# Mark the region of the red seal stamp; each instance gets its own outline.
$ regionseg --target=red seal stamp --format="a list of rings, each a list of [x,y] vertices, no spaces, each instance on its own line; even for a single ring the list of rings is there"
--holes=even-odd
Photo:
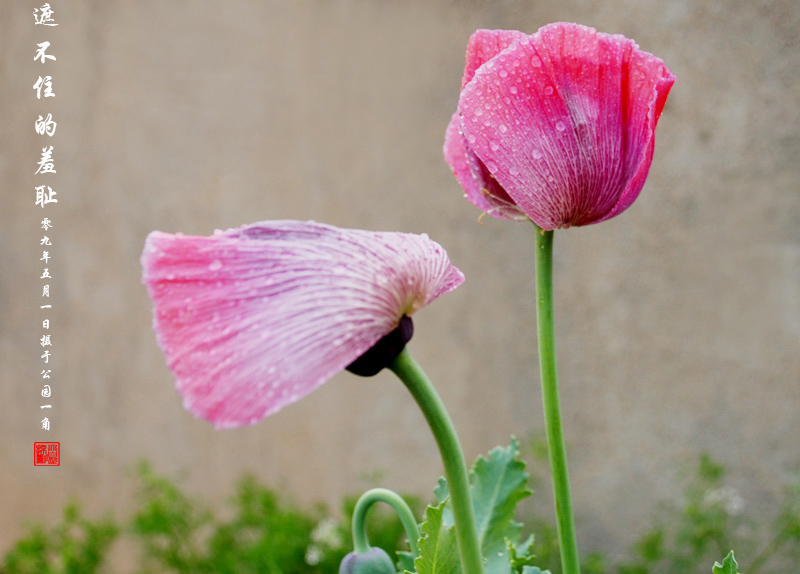
[[[34,442],[34,466],[60,466],[60,442]]]

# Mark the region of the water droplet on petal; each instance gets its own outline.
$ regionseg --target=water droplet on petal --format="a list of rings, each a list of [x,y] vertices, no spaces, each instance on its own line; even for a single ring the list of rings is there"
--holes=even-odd
[[[223,266],[222,262],[220,260],[216,259],[209,265],[208,269],[211,271],[216,271],[220,270]]]
[[[561,132],[563,132],[566,128],[565,124],[562,122],[560,121],[556,123],[556,129]]]
[[[475,111],[475,116],[479,116],[483,115],[483,110],[480,108],[476,108]]]
[[[549,96],[550,95],[552,95],[554,91],[554,89],[552,86],[548,86],[544,89],[544,93]]]
[[[472,144],[474,144],[476,141],[476,136],[473,134],[469,134],[467,137],[468,142]]]
[[[508,128],[507,127],[505,124],[500,124],[498,128],[501,133],[506,133]]]
[[[497,171],[497,165],[493,162],[490,161],[486,163],[486,165],[490,172],[494,172]]]
[[[502,77],[504,78],[508,76],[508,72],[504,69],[501,69],[499,72],[500,77]]]
[[[533,151],[533,155],[534,159],[541,159],[542,155],[542,153],[539,149]]]
[[[541,59],[537,56],[532,56],[531,61],[532,66],[537,67],[541,67],[542,63]]]
[[[515,176],[519,174],[519,169],[515,166],[512,165],[509,169],[510,174],[513,176]]]
[[[515,86],[513,86],[510,88],[510,92],[513,94],[517,94],[518,90],[519,89]]]
[[[498,144],[494,142],[490,142],[490,147],[492,151],[496,151],[499,149],[499,145]]]

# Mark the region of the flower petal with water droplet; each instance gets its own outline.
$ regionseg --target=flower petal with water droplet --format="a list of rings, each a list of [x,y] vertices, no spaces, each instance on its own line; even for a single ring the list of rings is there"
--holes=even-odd
[[[599,33],[588,27],[565,22],[547,25],[530,37],[518,32],[479,30],[470,40],[458,111],[459,123],[454,127],[462,133],[465,163],[497,167],[490,171],[497,185],[491,194],[499,197],[501,192],[511,199],[511,204],[544,229],[592,224],[617,215],[629,207],[641,191],[652,160],[656,125],[675,77],[659,58],[640,50],[634,42],[622,36]],[[469,121],[479,108],[485,116],[482,122]],[[513,40],[504,47],[498,38]],[[450,128],[444,145],[447,153]],[[483,56],[483,63],[471,53]],[[452,153],[447,161],[453,166]],[[458,181],[467,189],[461,176]]]
[[[376,342],[396,328],[402,315],[410,315],[463,282],[463,274],[451,264],[443,248],[426,237],[411,234],[341,229],[311,222],[273,221],[253,224],[207,237],[181,236],[154,231],[148,236],[142,258],[143,280],[154,303],[154,329],[187,410],[214,423],[218,427],[234,427],[254,423],[313,391],[372,347]]]

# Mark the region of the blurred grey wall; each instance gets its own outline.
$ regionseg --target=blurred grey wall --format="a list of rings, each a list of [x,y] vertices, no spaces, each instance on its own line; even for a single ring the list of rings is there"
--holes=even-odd
[[[34,27],[31,11],[41,3],[0,0],[0,262],[0,552],[21,534],[25,520],[56,521],[67,498],[77,497],[91,516],[113,508],[121,518],[131,509],[131,465],[144,457],[207,503],[220,505],[244,470],[285,489],[304,503],[329,502],[372,485],[364,476],[380,472],[382,486],[428,495],[441,470],[433,440],[404,388],[388,375],[362,380],[344,373],[304,400],[251,428],[220,432],[184,411],[150,327],[150,304],[140,280],[139,257],[145,236],[154,229],[198,235],[263,219],[314,219],[345,227],[426,232],[445,246],[468,281],[418,315],[412,350],[440,388],[471,458],[514,435],[527,438],[543,433],[534,332],[532,226],[484,218],[482,225],[440,155],[445,127],[456,104],[467,38],[477,27],[534,30],[551,21],[575,21],[634,38],[642,48],[663,58],[678,77],[660,124],[652,172],[639,200],[624,215],[603,224],[556,233],[557,328],[564,414],[581,546],[616,551],[628,544],[649,521],[657,501],[677,498],[681,475],[705,449],[730,468],[729,479],[755,517],[774,500],[800,457],[800,175],[798,133],[800,4],[788,1],[547,0],[538,2],[264,1],[52,1],[58,28]],[[52,431],[40,430],[40,221],[44,212],[55,224],[52,237]],[[32,129],[36,115],[51,111],[58,123],[55,145],[57,205],[34,206],[33,176],[43,141]],[[55,99],[38,101],[31,87],[44,68],[31,58],[40,41],[50,40]],[[60,468],[33,468],[32,442],[60,440],[64,455]],[[545,484],[531,502],[547,512],[551,495]]]

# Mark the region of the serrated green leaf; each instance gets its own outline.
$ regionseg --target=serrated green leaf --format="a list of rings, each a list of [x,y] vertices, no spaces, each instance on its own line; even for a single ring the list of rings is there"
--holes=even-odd
[[[449,497],[449,489],[445,478],[440,476],[437,485],[434,489],[434,493],[438,503],[447,502]],[[454,526],[454,519],[451,506],[448,501],[443,510],[443,522],[448,526]]]
[[[728,555],[724,559],[722,564],[715,562],[713,569],[713,574],[740,574],[738,570],[738,565],[734,557],[734,552],[731,550]]]
[[[408,551],[396,551],[397,561],[396,565],[398,570],[408,572],[414,572],[415,569],[414,560],[415,559],[413,553]]]
[[[519,444],[513,437],[509,447],[497,447],[490,452],[487,459],[479,456],[470,474],[471,486],[480,545],[484,556],[487,560],[485,567],[487,574],[510,574],[512,568],[510,557],[506,545],[506,540],[517,543],[522,526],[513,520],[518,502],[531,494],[527,487],[528,479],[524,463],[518,460]]]
[[[514,515],[518,502],[531,494],[527,487],[529,475],[525,471],[525,464],[518,460],[519,444],[513,437],[509,447],[497,447],[490,452],[487,458],[480,456],[470,472],[471,491],[478,533],[482,554],[486,560],[484,567],[486,574],[512,574],[512,558],[507,546],[507,540],[516,545],[520,535],[521,525],[514,521]],[[444,478],[440,478],[434,493],[440,503],[446,501],[449,495],[448,485]],[[453,526],[453,516],[448,504],[442,514],[444,525]],[[519,563],[524,564],[529,562],[528,550],[516,556],[516,559],[526,558]]]
[[[520,543],[516,543],[507,539],[507,550],[509,554],[509,559],[511,566],[513,572],[520,572],[524,566],[531,566],[535,557],[532,551],[534,540],[534,536],[530,535],[526,540]]]
[[[455,533],[453,527],[446,524],[443,517],[445,502],[441,502],[437,507],[428,506],[426,510],[426,519],[420,529],[421,537],[419,541],[419,548],[420,556],[416,558],[414,564],[418,574],[461,574],[461,569]]]

